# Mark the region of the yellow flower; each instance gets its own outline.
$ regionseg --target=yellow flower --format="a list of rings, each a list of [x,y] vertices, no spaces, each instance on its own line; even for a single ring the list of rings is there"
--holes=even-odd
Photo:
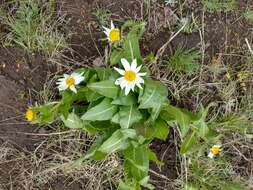
[[[222,152],[221,145],[215,145],[211,147],[210,150],[209,154],[208,155],[209,158],[212,158],[217,155],[220,154],[221,150]]]
[[[108,42],[115,42],[120,41],[121,37],[120,35],[120,31],[117,27],[116,29],[112,21],[111,22],[111,27],[110,29],[106,27],[103,26],[103,27],[105,31],[103,32],[107,35],[107,39],[110,41]]]
[[[36,114],[33,109],[29,107],[26,112],[25,115],[25,119],[26,117],[27,121],[31,122],[34,121],[35,117],[36,119]]]

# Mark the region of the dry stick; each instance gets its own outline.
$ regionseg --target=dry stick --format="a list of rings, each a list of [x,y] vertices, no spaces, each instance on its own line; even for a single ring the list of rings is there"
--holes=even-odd
[[[246,43],[251,54],[253,55],[253,51],[251,45],[250,46],[249,42],[247,38],[245,38]]]

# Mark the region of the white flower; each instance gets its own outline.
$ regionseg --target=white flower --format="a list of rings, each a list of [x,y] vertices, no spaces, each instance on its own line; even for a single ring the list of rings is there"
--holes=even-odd
[[[124,58],[120,60],[124,68],[124,70],[114,67],[114,69],[120,74],[124,76],[119,78],[115,81],[116,86],[117,85],[120,85],[121,89],[124,89],[125,87],[125,95],[128,95],[131,89],[133,92],[136,84],[142,90],[141,83],[144,83],[144,81],[142,77],[146,75],[146,73],[139,73],[141,66],[137,67],[137,61],[135,58],[132,62],[130,66],[129,62],[125,59]]]
[[[210,153],[209,151],[208,157],[212,159],[213,158],[215,158],[213,157],[217,155],[222,151],[221,146],[222,145],[215,145],[210,148]]]
[[[77,93],[77,91],[75,87],[77,85],[84,80],[83,73],[72,73],[71,75],[65,74],[64,73],[64,77],[59,79],[57,83],[58,87],[59,90],[62,91],[68,89],[68,88],[75,93]]]
[[[103,32],[107,35],[107,39],[111,42],[115,42],[120,41],[120,31],[117,27],[116,29],[112,21],[111,22],[111,29],[108,28],[103,26],[103,27],[105,31]]]

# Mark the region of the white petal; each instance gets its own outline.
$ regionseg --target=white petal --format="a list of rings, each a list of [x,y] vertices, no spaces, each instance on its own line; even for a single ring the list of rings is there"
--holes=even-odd
[[[112,30],[108,28],[103,26],[104,31],[105,30],[104,32],[108,37],[109,35],[111,31]]]
[[[75,79],[75,85],[77,85],[83,81],[84,79],[84,77],[82,76],[77,76],[79,77],[75,77],[74,81]]]
[[[138,76],[146,76],[147,73],[137,73]]]
[[[128,86],[130,87],[132,91],[134,91],[135,85],[135,83],[133,83]]]
[[[125,78],[122,77],[118,78],[115,82],[116,85],[118,85],[122,83],[124,79]]]
[[[125,73],[125,71],[121,69],[119,69],[115,67],[114,68],[119,74],[124,75]]]
[[[75,93],[77,93],[77,91],[74,85],[72,85],[71,87],[70,85],[70,90],[74,92]]]
[[[62,83],[62,84],[59,85],[58,88],[60,91],[66,90],[68,87],[68,86]]]
[[[136,74],[137,73],[141,70],[142,65],[141,65],[139,66],[135,69]]]
[[[138,76],[137,75],[136,83],[144,83],[144,82],[143,78],[142,78]]]
[[[111,29],[114,29],[115,27],[113,21],[111,19]]]
[[[136,83],[137,86],[141,89],[143,89],[140,83]]]
[[[138,60],[134,59],[131,64],[131,70],[135,71],[137,74],[136,69],[137,65],[137,61]]]
[[[67,79],[63,78],[59,78],[57,82],[62,82]]]
[[[129,63],[124,57],[123,59],[122,57],[121,62],[125,70],[131,70],[131,68]]]
[[[71,75],[65,74],[63,75],[65,79],[69,77]]]
[[[128,85],[125,87],[125,95],[127,96],[129,93],[131,89]]]
[[[208,157],[212,159],[214,156],[214,154],[210,152],[208,155]]]

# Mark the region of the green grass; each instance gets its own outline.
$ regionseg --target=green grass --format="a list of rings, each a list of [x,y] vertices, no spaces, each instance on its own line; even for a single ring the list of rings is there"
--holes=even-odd
[[[248,9],[243,13],[243,17],[247,20],[251,22],[253,22],[253,10]]]
[[[236,6],[236,1],[234,0],[202,0],[202,2],[205,8],[210,12],[219,12],[223,11],[225,12],[234,10]]]
[[[34,52],[41,51],[51,55],[63,48],[67,47],[67,45],[63,34],[57,29],[58,25],[55,17],[54,19],[54,1],[50,1],[50,3],[46,3],[43,7],[39,7],[38,3],[33,0],[28,0],[24,1],[18,1],[19,5],[15,13],[5,13],[4,10],[1,10],[0,20],[7,28],[9,32],[5,41],[5,45],[16,45],[24,49],[29,52]]]
[[[183,74],[192,75],[198,72],[200,66],[198,62],[201,56],[199,51],[193,50],[187,50],[179,49],[175,51],[175,53],[170,57],[169,57],[168,61],[165,61],[165,62],[168,66],[168,68],[174,72]]]
[[[103,26],[107,26],[109,24],[109,20],[111,16],[112,12],[111,14],[110,10],[101,8],[97,8],[95,12],[93,14],[97,19],[100,25]]]

